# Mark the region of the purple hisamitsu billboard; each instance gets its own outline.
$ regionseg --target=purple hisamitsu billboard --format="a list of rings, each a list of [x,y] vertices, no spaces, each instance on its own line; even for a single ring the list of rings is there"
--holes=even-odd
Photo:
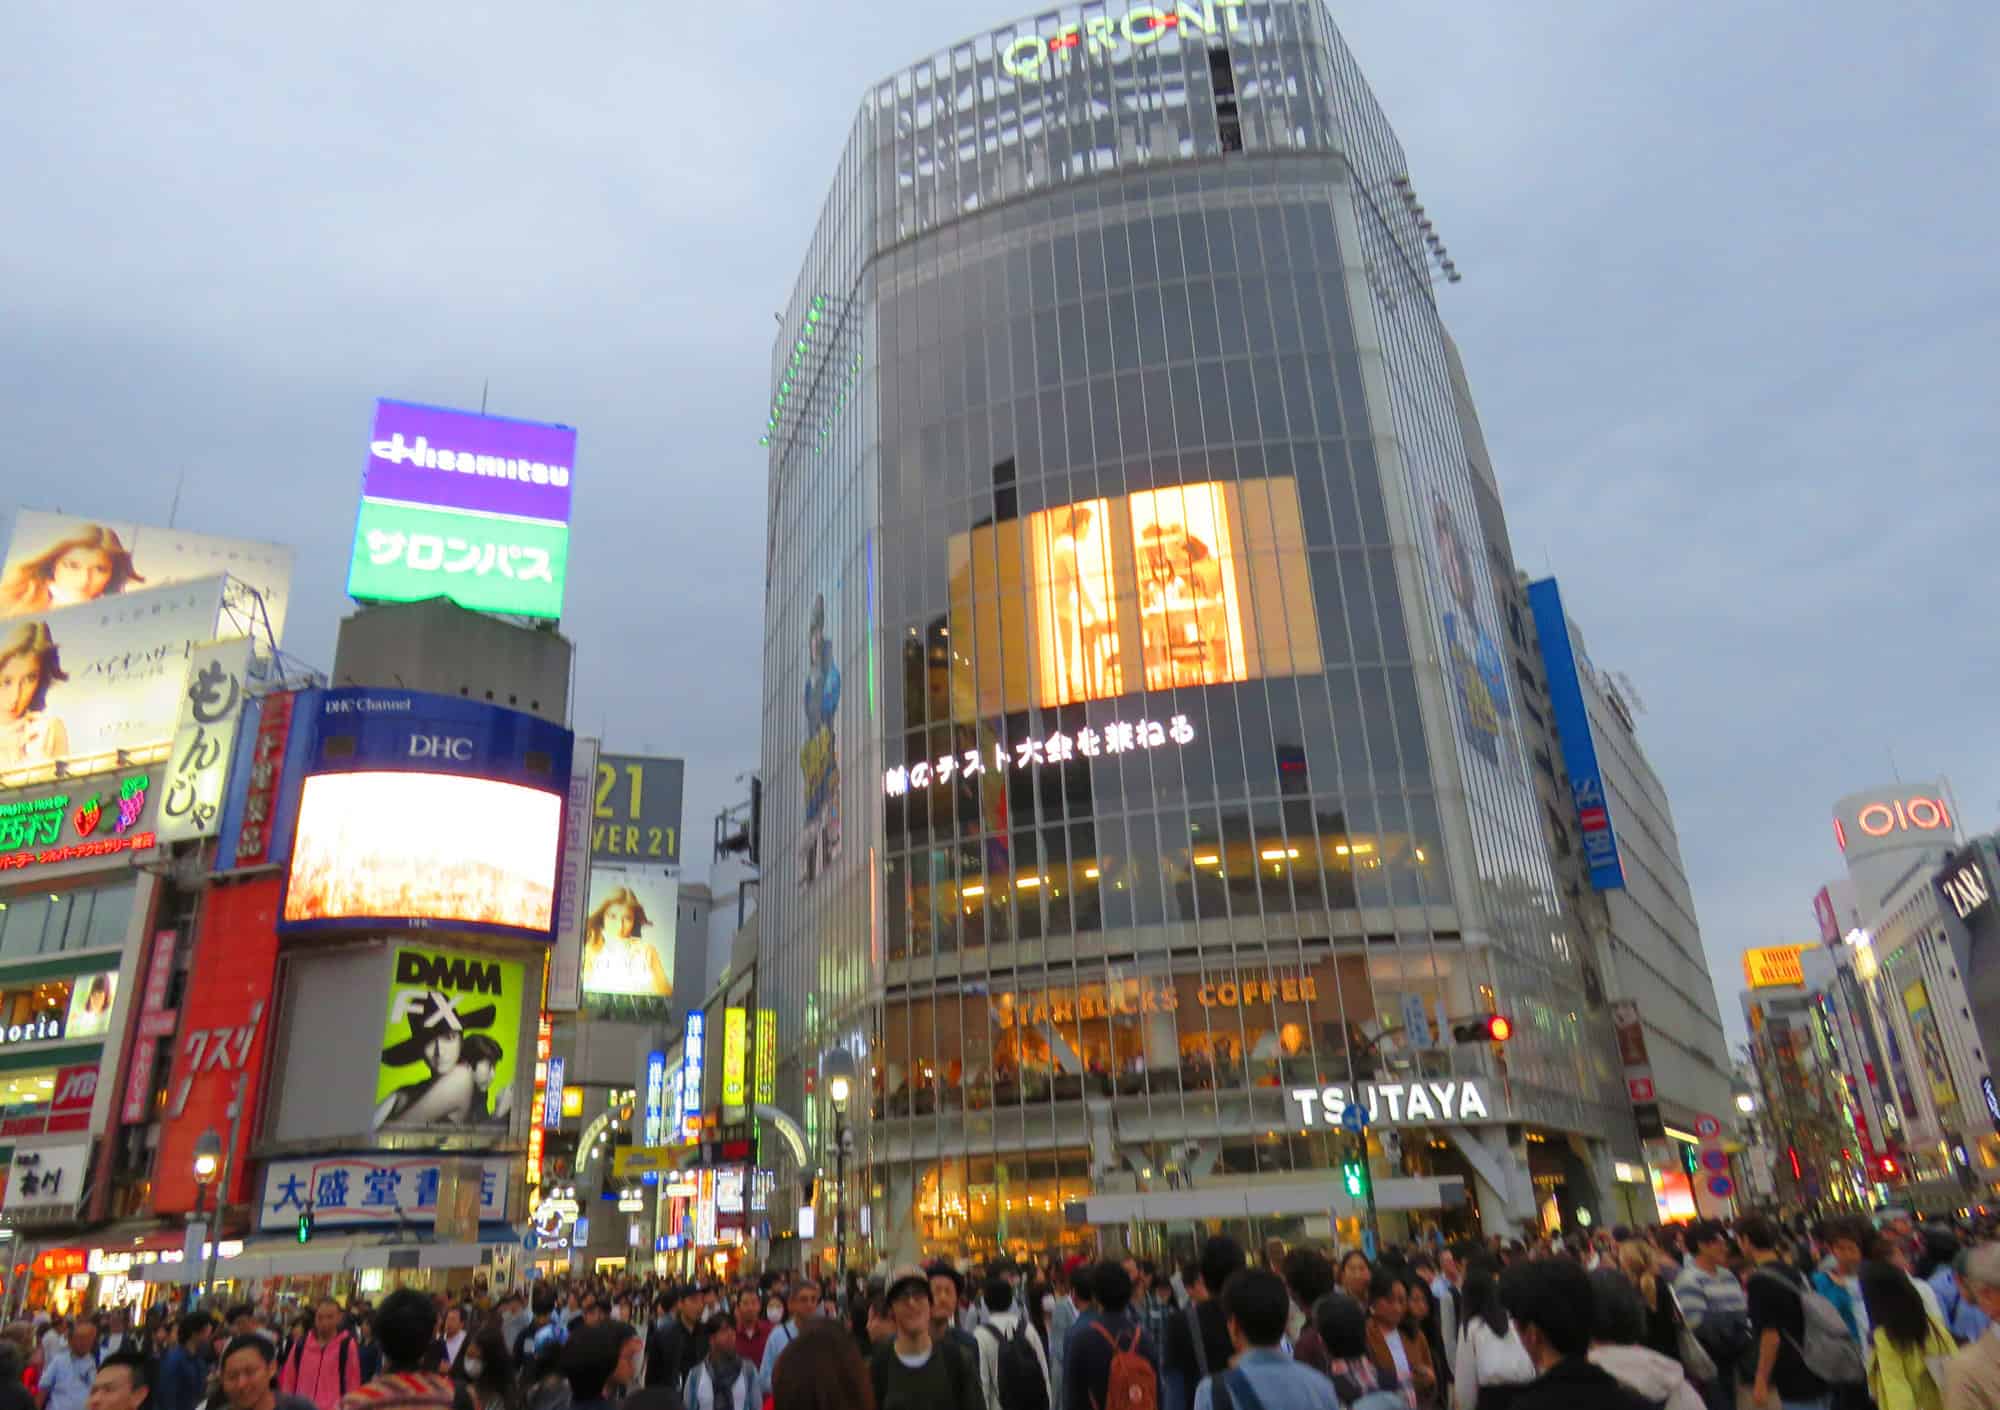
[[[363,493],[365,499],[497,515],[567,525],[570,518],[572,472],[577,432],[569,427],[481,415],[384,399],[378,400]]]

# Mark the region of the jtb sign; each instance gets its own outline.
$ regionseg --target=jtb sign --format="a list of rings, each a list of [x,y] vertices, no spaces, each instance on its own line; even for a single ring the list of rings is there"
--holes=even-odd
[[[1342,1085],[1293,1089],[1288,1095],[1298,1108],[1300,1124],[1309,1130],[1317,1125],[1338,1126],[1351,1102],[1367,1107],[1370,1125],[1382,1126],[1491,1120],[1482,1084],[1470,1079],[1459,1081],[1363,1084],[1356,1093]]]

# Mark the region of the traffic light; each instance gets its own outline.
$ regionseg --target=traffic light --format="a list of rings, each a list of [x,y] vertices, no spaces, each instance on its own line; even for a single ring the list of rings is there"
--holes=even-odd
[[[1482,1041],[1500,1044],[1510,1040],[1512,1032],[1511,1019],[1503,1015],[1491,1014],[1472,1021],[1455,1025],[1453,1031],[1454,1040],[1461,1043]]]
[[[1885,1181],[1893,1180],[1900,1174],[1900,1168],[1898,1162],[1891,1156],[1885,1154],[1879,1158],[1878,1165],[1880,1177]]]
[[[1350,1197],[1358,1200],[1366,1198],[1369,1188],[1369,1175],[1366,1160],[1354,1158],[1343,1162],[1342,1170],[1346,1189]]]
[[[304,1245],[310,1242],[314,1231],[314,1218],[309,1210],[298,1215],[296,1237],[299,1244]]]

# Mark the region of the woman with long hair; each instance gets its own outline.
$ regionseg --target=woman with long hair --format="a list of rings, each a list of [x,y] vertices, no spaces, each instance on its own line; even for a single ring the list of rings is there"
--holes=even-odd
[[[1681,1316],[1671,1290],[1657,1277],[1658,1255],[1650,1245],[1640,1240],[1629,1240],[1617,1246],[1617,1268],[1636,1289],[1645,1315],[1644,1335],[1638,1344],[1678,1362]]]
[[[0,584],[0,616],[11,616],[79,604],[124,591],[129,585],[146,581],[134,569],[132,558],[116,531],[100,524],[86,524],[39,554],[14,564]]]
[[[837,1322],[825,1320],[815,1323],[786,1348],[774,1371],[772,1393],[773,1410],[876,1410],[872,1379],[852,1336]]]
[[[513,1359],[506,1345],[502,1325],[496,1318],[488,1318],[461,1350],[456,1370],[466,1385],[476,1410],[520,1410],[521,1400]]]
[[[1338,1275],[1338,1288],[1359,1305],[1366,1308],[1369,1302],[1374,1269],[1366,1254],[1357,1249],[1350,1249],[1340,1260]]]
[[[0,640],[0,769],[61,759],[70,751],[66,728],[61,719],[46,712],[50,687],[68,679],[60,664],[59,650],[45,622],[33,621],[20,624]]]
[[[670,998],[671,984],[655,945],[644,936],[653,923],[637,893],[622,885],[606,895],[588,915],[582,955],[582,988],[596,992]]]
[[[1439,1380],[1438,1404],[1447,1404],[1452,1377],[1450,1362],[1443,1344],[1441,1317],[1428,1284],[1422,1277],[1414,1272],[1405,1272],[1404,1279],[1408,1311],[1404,1325],[1406,1337],[1421,1338],[1428,1347],[1430,1362]]]
[[[1404,1281],[1396,1271],[1385,1267],[1374,1270],[1369,1290],[1367,1344],[1378,1371],[1414,1391],[1419,1410],[1437,1404],[1438,1379],[1427,1342],[1421,1334],[1407,1334],[1404,1327],[1408,1318],[1408,1294]]]
[[[1872,1359],[1868,1371],[1869,1390],[1877,1410],[1941,1410],[1943,1366],[1959,1349],[1948,1327],[1931,1312],[1916,1283],[1904,1271],[1887,1262],[1867,1262],[1860,1271],[1861,1290],[1872,1332]]]
[[[1462,1311],[1454,1359],[1453,1410],[1506,1410],[1516,1393],[1535,1379],[1537,1372],[1498,1297],[1500,1266],[1492,1256],[1481,1254],[1469,1260],[1461,1295]]]

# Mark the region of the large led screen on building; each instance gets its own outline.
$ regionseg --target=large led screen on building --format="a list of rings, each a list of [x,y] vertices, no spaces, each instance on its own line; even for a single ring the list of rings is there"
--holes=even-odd
[[[561,838],[562,794],[498,780],[447,774],[406,772],[314,774],[303,782],[283,915],[286,926],[363,921],[392,921],[547,933],[551,930]]]
[[[1275,477],[1174,486],[1057,506],[953,536],[950,542],[953,714],[988,715],[1156,690],[1217,684],[1320,670],[1322,658],[1295,480]]]
[[[173,736],[193,647],[216,637],[222,610],[224,580],[213,577],[180,585],[134,591],[0,621],[0,784],[23,783],[51,776],[58,761],[115,760],[118,754],[167,744]]]
[[[591,871],[590,900],[582,952],[581,987],[586,997],[618,997],[664,1001],[672,996],[677,928],[678,880],[662,868],[620,869],[594,865]]]
[[[260,597],[273,639],[281,641],[288,606],[294,553],[288,546],[193,533],[188,530],[25,510],[17,513],[4,565],[0,567],[0,619],[28,617],[134,592],[177,585],[226,574]],[[261,629],[246,618],[242,631],[262,636]]]
[[[395,952],[376,1086],[373,1130],[430,1130],[488,1126],[505,1128],[511,1114],[515,1077],[521,1070],[518,1051],[526,968],[522,964],[469,953],[405,946]]]
[[[349,569],[348,593],[359,601],[412,601],[444,596],[468,609],[547,618],[559,618],[563,602],[576,432],[567,427],[386,400],[378,401]]]

